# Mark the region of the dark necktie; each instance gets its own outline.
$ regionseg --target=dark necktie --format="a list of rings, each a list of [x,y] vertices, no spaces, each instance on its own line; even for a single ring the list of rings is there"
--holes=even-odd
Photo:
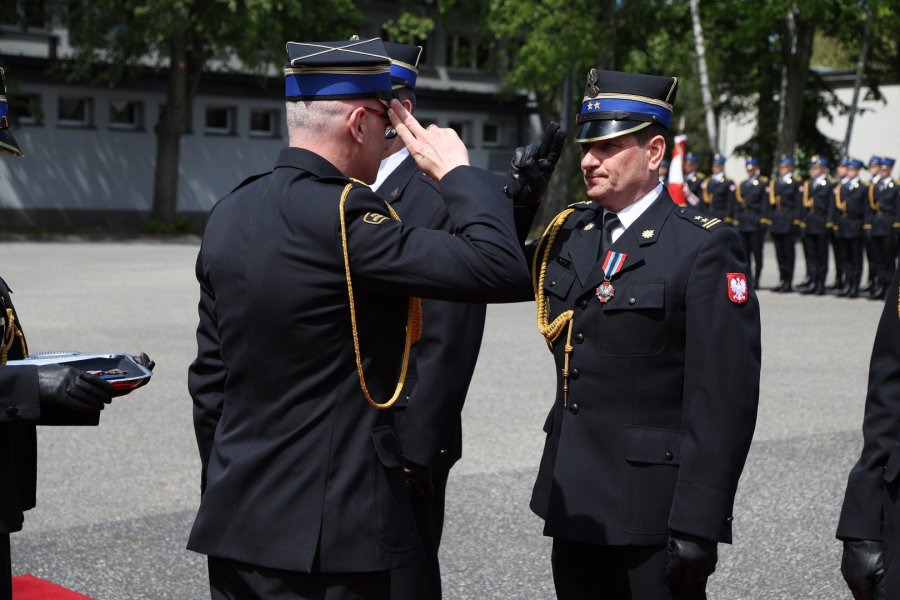
[[[613,243],[612,238],[612,231],[621,224],[616,214],[616,213],[606,211],[603,216],[602,241],[600,251],[600,261],[604,260],[607,251]]]

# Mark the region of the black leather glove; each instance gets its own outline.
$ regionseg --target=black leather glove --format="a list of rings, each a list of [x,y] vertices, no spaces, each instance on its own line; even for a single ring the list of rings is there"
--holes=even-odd
[[[516,205],[530,206],[539,203],[545,192],[560,156],[566,135],[565,131],[560,131],[558,122],[551,122],[548,126],[539,145],[531,144],[527,146],[516,148],[512,157],[508,173],[509,182],[505,189]]]
[[[155,366],[155,362],[145,353],[141,353],[140,355],[133,355],[132,357],[136,363],[143,366],[152,372]],[[144,379],[133,389],[136,389],[145,385],[149,382],[149,379]]]
[[[434,496],[435,493],[429,467],[404,459],[403,462],[403,470],[407,485],[413,495],[420,496]]]
[[[841,565],[841,572],[855,600],[887,600],[884,584],[883,546],[882,542],[866,540],[845,540]]]
[[[683,533],[671,531],[666,547],[668,558],[666,568],[666,575],[671,589],[677,593],[684,594],[689,592],[715,571],[717,560],[717,542]]]
[[[55,414],[62,412],[86,414],[97,414],[106,404],[110,403],[113,391],[112,385],[106,381],[63,364],[50,364],[37,366],[38,377],[39,399],[42,411]]]

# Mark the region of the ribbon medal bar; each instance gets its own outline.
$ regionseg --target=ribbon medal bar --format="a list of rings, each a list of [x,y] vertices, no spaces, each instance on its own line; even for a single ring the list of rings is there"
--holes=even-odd
[[[615,294],[615,289],[611,282],[611,278],[621,271],[624,266],[628,254],[618,252],[608,251],[602,266],[604,274],[604,280],[596,289],[596,295],[601,303],[607,303]]]

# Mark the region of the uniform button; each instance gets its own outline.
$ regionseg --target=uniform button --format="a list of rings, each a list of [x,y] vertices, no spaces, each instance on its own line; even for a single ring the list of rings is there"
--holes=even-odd
[[[575,337],[575,339],[576,343],[580,344],[583,343],[584,339],[584,337],[582,333],[578,333]]]
[[[673,460],[674,456],[674,455],[671,451],[667,451],[665,455],[666,459],[670,461]]]
[[[14,406],[11,406],[6,408],[6,414],[9,416],[16,416],[18,413],[18,408]]]
[[[551,281],[549,285],[550,287],[554,287],[556,285],[556,281]]]
[[[588,306],[588,301],[589,300],[585,299],[581,301],[579,305],[581,309],[586,309]]]
[[[636,302],[636,298],[632,297],[631,296],[628,300],[628,302],[630,305],[634,305]]]
[[[574,403],[570,405],[570,410],[573,415],[579,414],[578,413],[580,409],[577,403]]]
[[[448,454],[448,450],[446,449],[441,449],[440,452],[441,455],[446,455]]]
[[[580,377],[580,373],[578,369],[576,368],[571,371],[571,378],[573,379],[577,379]]]

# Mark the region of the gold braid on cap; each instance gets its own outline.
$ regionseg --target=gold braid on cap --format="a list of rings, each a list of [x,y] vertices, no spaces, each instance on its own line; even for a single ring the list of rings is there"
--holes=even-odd
[[[417,342],[421,336],[422,330],[422,310],[421,299],[410,296],[409,301],[405,339],[400,376],[393,395],[387,402],[379,403],[373,399],[368,389],[365,379],[362,364],[356,317],[356,310],[351,277],[345,213],[345,205],[347,197],[353,186],[352,182],[345,186],[340,199],[339,208],[343,254],[349,301],[351,324],[357,370],[362,391],[368,403],[376,409],[388,409],[400,398],[408,369],[411,346]],[[399,217],[392,207],[386,203],[387,208],[395,220],[400,221]]]
[[[548,322],[550,313],[549,302],[545,295],[543,286],[549,259],[553,244],[558,233],[568,217],[575,209],[569,208],[555,216],[548,225],[541,237],[532,260],[532,282],[537,305],[537,323],[540,333],[544,336],[551,351],[553,344],[559,336],[564,326],[572,320],[575,311],[570,309],[557,316],[552,322]],[[540,253],[540,267],[538,270],[538,257]]]

